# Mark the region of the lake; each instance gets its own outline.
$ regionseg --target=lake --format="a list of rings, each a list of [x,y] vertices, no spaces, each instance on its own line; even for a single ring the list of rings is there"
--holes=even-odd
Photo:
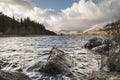
[[[49,54],[48,54],[50,50],[54,47],[56,47],[61,50],[65,52],[65,53],[70,55],[73,59],[75,63],[73,67],[74,72],[77,74],[78,78],[78,80],[82,76],[87,76],[93,71],[95,71],[99,69],[98,61],[95,59],[99,56],[93,54],[93,53],[88,50],[83,48],[84,44],[92,37],[76,36],[39,36],[37,37],[0,37],[0,60],[2,60],[7,63],[10,63],[3,67],[2,66],[2,70],[13,71],[21,71],[26,74],[34,80],[37,80],[41,78],[41,74],[37,72],[26,72],[26,69],[34,64],[39,61],[46,61]]]

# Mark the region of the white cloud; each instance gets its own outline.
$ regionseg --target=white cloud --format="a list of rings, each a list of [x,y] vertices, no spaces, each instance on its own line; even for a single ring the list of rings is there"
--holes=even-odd
[[[61,11],[62,12],[57,12],[52,9],[43,9],[39,8],[34,5],[31,0],[0,0],[0,11],[4,12],[7,15],[12,17],[14,15],[16,17],[25,17],[29,16],[32,19],[44,24],[47,28],[48,29],[56,31],[63,30],[72,30],[70,31],[79,30],[84,30],[88,28],[93,25],[94,25],[108,21],[112,20],[116,18],[120,18],[120,1],[118,0],[101,0],[101,2],[97,3],[95,3],[91,0],[81,0],[77,3],[75,3],[70,7]]]
[[[115,19],[116,18],[120,18],[120,1],[118,0],[104,0],[99,3],[95,4],[97,3],[92,2],[92,0],[88,0],[87,3],[85,0],[81,0],[81,1],[78,2],[80,3],[74,3],[72,7],[66,9],[61,12],[61,15],[56,17],[57,16],[53,16],[50,18],[52,19],[47,22],[52,26],[57,26],[58,29],[61,30],[59,29],[65,30],[63,29],[68,30],[84,30],[90,27],[90,26],[105,22],[111,20]]]
[[[24,13],[27,12],[28,12],[34,8],[33,4],[29,1],[31,0],[28,1],[22,0],[0,0],[0,11],[1,11],[7,15],[11,17],[13,16],[18,17],[24,17]]]
[[[58,13],[51,9],[42,9],[37,7],[33,4],[31,0],[0,0],[0,11],[7,15],[11,17],[15,16],[17,18],[22,18],[20,17],[24,18],[29,17],[33,20],[36,20],[37,22],[44,23],[46,19],[49,19],[50,15],[57,15]]]

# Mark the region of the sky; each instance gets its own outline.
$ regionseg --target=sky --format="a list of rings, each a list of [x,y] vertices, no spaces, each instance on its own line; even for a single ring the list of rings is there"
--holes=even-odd
[[[60,12],[60,11],[69,7],[71,7],[74,2],[78,2],[80,0],[32,0],[35,4],[36,6],[41,8],[44,9],[48,8],[53,9],[56,11]]]
[[[35,20],[35,21],[45,25],[46,28],[53,31],[59,31],[63,30],[72,31],[83,31],[90,28],[92,26],[115,20],[116,19],[120,19],[120,0],[0,0],[0,12],[3,12],[4,14],[9,16],[12,17],[14,16],[16,19],[19,18],[23,18],[30,17],[31,20]]]

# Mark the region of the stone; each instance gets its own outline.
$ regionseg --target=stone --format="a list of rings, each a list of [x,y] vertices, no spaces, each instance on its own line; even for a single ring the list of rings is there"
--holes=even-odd
[[[69,57],[71,56],[69,56],[62,51],[57,49],[58,48],[54,48],[49,52],[50,56],[49,55],[48,59],[45,65],[43,66],[45,67],[43,67],[38,71],[42,72],[49,73],[47,74],[54,75],[59,74],[67,71],[71,71],[69,70],[71,66],[72,68],[72,61],[70,60],[73,60]]]
[[[109,55],[107,63],[108,63],[108,67],[110,68],[110,71],[116,72],[120,72],[120,47],[116,48],[115,48],[109,51]]]
[[[110,47],[113,47],[113,41],[111,40],[98,38],[97,37],[93,37],[95,38],[90,39],[85,45],[84,47],[90,50],[94,51],[98,53],[102,53],[106,51],[108,51],[112,48]],[[106,55],[106,54],[105,53],[105,55]]]
[[[49,56],[46,62],[44,62],[40,61],[36,63],[32,66],[27,69],[28,72],[40,72],[42,75],[40,79],[43,80],[47,80],[51,79],[56,80],[64,80],[63,78],[64,76],[68,77],[72,80],[76,80],[75,78],[77,77],[72,73],[71,69],[73,65],[73,62],[71,57],[67,54],[66,54],[62,51],[56,48],[51,48],[53,49],[49,52]]]
[[[83,47],[90,49],[91,49],[100,45],[102,45],[102,39],[100,38],[95,37],[91,39],[85,44],[85,46]]]

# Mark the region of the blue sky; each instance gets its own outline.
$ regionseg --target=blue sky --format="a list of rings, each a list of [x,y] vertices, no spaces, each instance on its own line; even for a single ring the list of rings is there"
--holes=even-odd
[[[32,0],[32,1],[36,6],[41,8],[42,9],[47,9],[45,8],[50,9],[52,9],[59,12],[60,11],[67,8],[72,6],[75,2],[77,3],[81,0]],[[93,2],[97,4],[98,3],[102,0],[92,0]],[[88,1],[90,0],[85,0]]]
[[[43,9],[49,8],[50,9],[54,9],[56,11],[60,11],[67,8],[72,6],[74,4],[72,3],[79,2],[79,0],[32,0],[34,4],[38,7],[39,7]]]

